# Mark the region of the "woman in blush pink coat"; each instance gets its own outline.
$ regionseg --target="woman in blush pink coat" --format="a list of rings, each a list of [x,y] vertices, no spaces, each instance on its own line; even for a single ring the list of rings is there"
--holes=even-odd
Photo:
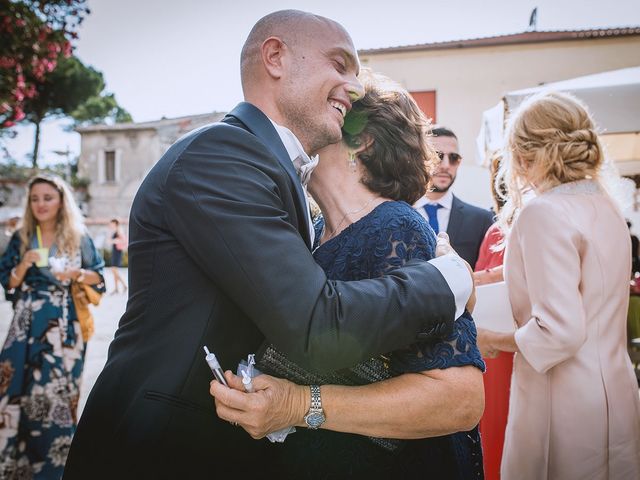
[[[523,104],[511,120],[508,135],[507,176],[510,180],[509,202],[503,213],[503,218],[519,211],[508,237],[505,264],[505,276],[517,329],[514,334],[479,330],[479,344],[484,352],[515,351],[509,414],[501,472],[502,480],[529,480],[640,479],[640,403],[635,376],[627,353],[626,322],[629,295],[630,243],[625,220],[601,183],[599,174],[603,159],[602,149],[592,121],[583,105],[570,95],[547,93],[533,97]],[[533,188],[537,195],[522,208],[521,193],[523,187]]]

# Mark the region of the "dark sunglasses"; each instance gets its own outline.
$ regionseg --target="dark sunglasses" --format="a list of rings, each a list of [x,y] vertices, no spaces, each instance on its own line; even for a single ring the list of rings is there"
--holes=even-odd
[[[457,153],[448,153],[448,154],[438,151],[437,150],[437,154],[441,162],[444,158],[446,154],[447,155],[449,160],[450,165],[454,166],[458,164],[462,159],[461,155]]]

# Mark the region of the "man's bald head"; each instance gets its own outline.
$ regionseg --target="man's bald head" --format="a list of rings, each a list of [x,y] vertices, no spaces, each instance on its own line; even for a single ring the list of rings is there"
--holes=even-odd
[[[326,145],[340,140],[344,116],[351,106],[352,101],[363,94],[362,86],[358,80],[359,64],[356,50],[350,37],[343,27],[333,20],[298,10],[283,10],[267,15],[258,21],[250,33],[242,50],[241,65],[242,86],[245,100],[256,107],[275,123],[291,130],[308,153]]]
[[[274,12],[263,17],[255,24],[246,40],[241,52],[241,76],[242,88],[246,91],[248,83],[255,78],[262,61],[261,54],[261,47],[265,40],[271,37],[277,37],[290,46],[297,45],[319,27],[330,25],[341,30],[344,34],[349,36],[342,26],[332,20],[311,13],[290,9]]]

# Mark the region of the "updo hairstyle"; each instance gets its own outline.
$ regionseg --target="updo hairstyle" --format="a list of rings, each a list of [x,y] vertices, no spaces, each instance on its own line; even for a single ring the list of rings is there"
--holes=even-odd
[[[603,162],[603,152],[594,123],[585,106],[577,99],[571,95],[557,92],[549,92],[536,95],[525,101],[516,112],[510,123],[507,134],[507,148],[512,158],[512,180],[518,180],[530,184],[540,192],[558,185],[588,178],[596,178]]]

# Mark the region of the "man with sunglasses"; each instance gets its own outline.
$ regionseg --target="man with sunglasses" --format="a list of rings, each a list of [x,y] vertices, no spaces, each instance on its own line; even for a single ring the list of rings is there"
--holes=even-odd
[[[462,161],[462,157],[459,153],[457,137],[452,131],[444,127],[433,128],[431,140],[440,158],[440,163],[435,173],[432,177],[432,190],[416,202],[414,208],[426,218],[436,233],[443,231],[449,235],[451,245],[458,253],[474,269],[477,260],[480,246],[486,232],[493,222],[493,214],[489,211],[472,205],[462,201],[453,194],[450,189],[456,178],[457,171]]]

